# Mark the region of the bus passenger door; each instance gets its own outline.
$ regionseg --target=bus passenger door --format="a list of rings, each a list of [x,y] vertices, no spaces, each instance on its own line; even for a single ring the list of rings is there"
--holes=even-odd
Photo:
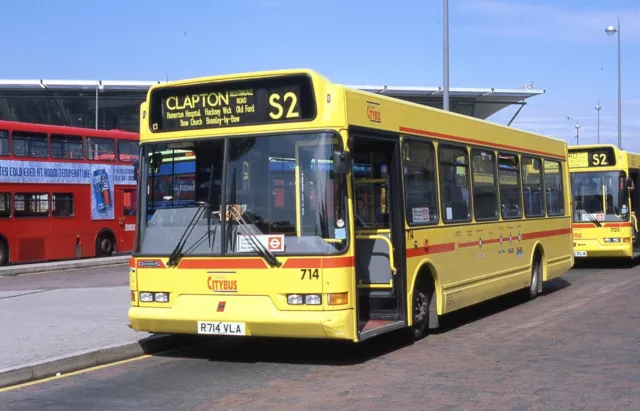
[[[638,229],[640,225],[640,191],[637,186],[640,182],[640,170],[629,170],[629,176],[632,181],[632,183],[629,188],[630,206],[630,220],[632,227],[632,232],[633,250],[634,254],[640,252],[640,243],[638,235]]]
[[[404,327],[406,323],[404,268],[404,243],[401,192],[399,144],[397,139],[381,139],[355,136],[352,152],[353,164],[352,176],[354,194],[355,250],[356,281],[358,292],[357,304],[359,340],[363,340],[385,332]]]
[[[133,244],[135,236],[136,220],[136,189],[132,187],[117,187],[116,192],[116,221],[118,225],[116,235],[118,239],[116,248],[118,252],[129,252],[133,250]]]

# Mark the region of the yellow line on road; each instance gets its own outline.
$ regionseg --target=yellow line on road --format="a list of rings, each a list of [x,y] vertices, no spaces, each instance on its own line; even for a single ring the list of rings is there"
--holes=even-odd
[[[85,373],[102,369],[132,362],[152,357],[152,355],[141,355],[143,356],[136,357],[107,364],[100,365],[72,372],[37,380],[3,388],[0,388],[0,393],[19,389],[34,385],[40,384],[55,380],[73,376]]]

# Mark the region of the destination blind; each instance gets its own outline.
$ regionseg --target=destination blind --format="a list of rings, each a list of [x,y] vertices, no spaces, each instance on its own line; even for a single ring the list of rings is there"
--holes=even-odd
[[[304,76],[222,84],[218,83],[158,89],[151,99],[151,131],[169,131],[227,127],[309,120],[315,118],[315,105],[310,80]]]
[[[570,150],[568,158],[569,166],[571,168],[604,167],[616,165],[615,151],[610,147],[604,147],[600,148],[596,148],[583,150]]]

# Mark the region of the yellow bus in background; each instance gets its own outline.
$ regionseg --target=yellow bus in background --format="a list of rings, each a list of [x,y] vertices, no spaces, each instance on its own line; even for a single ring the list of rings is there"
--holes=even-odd
[[[572,192],[574,253],[575,257],[612,257],[635,258],[639,253],[637,237],[638,223],[638,192],[635,188],[640,174],[640,155],[621,150],[612,145],[569,146],[569,162]]]
[[[534,299],[547,281],[562,275],[573,265],[566,142],[335,84],[311,70],[285,70],[183,80],[152,86],[141,108],[139,180],[148,190],[140,190],[136,248],[130,263],[131,308],[128,314],[132,328],[142,332],[341,339],[357,342],[390,331],[407,327],[418,339],[438,324],[441,315],[517,290]],[[158,179],[169,180],[160,193],[153,191]]]

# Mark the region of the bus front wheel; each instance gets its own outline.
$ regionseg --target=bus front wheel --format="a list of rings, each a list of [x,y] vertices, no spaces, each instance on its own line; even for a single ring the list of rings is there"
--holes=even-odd
[[[412,308],[413,318],[413,323],[412,327],[414,340],[418,340],[422,338],[427,334],[429,327],[429,311],[430,301],[433,297],[433,293],[430,293],[422,281],[417,281],[414,287]]]
[[[103,232],[98,238],[96,246],[96,253],[97,257],[108,257],[112,255],[114,251],[115,246],[115,242],[112,234],[107,232]]]

